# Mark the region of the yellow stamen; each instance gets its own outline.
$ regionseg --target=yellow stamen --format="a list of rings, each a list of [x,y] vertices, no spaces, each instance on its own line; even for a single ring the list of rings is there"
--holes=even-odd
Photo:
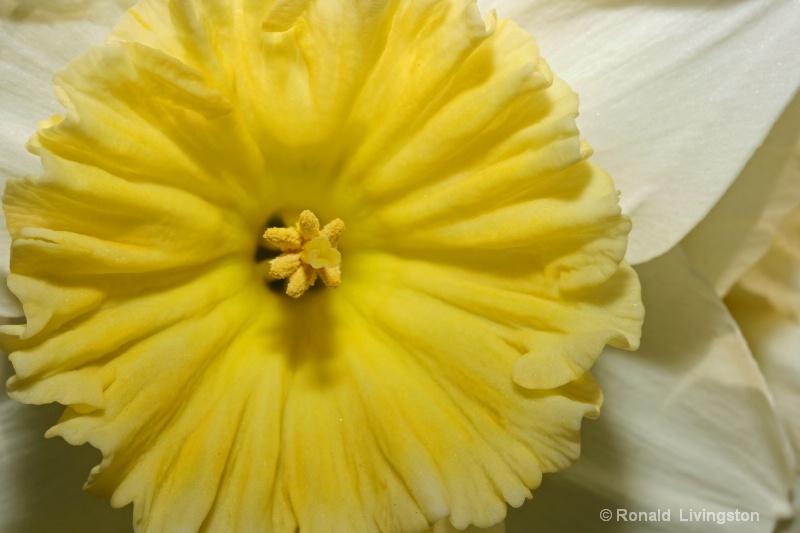
[[[339,286],[341,282],[341,271],[339,266],[331,268],[329,267],[324,267],[318,271],[319,274],[325,285],[328,287],[334,288]]]
[[[345,228],[344,222],[337,218],[321,229],[318,218],[310,211],[304,210],[295,226],[287,228],[268,228],[264,234],[265,241],[272,246],[281,250],[282,254],[269,262],[269,275],[274,279],[288,279],[286,294],[297,299],[315,284],[317,277],[321,278],[327,287],[337,287],[341,282],[341,273],[340,269],[341,255],[337,248],[341,236]]]
[[[295,253],[285,253],[269,262],[270,266],[269,274],[276,279],[285,279],[292,275],[301,265],[300,255]]]
[[[300,233],[293,227],[288,228],[268,228],[264,235],[264,237],[270,245],[279,249],[284,252],[294,250],[299,250],[302,246],[302,241]]]
[[[320,235],[326,238],[330,244],[331,247],[336,248],[338,245],[339,239],[345,228],[344,222],[340,219],[337,218],[329,223],[321,230]]]
[[[320,227],[318,218],[309,210],[304,210],[300,216],[296,226],[301,236],[305,241],[310,240],[319,235]]]
[[[289,277],[289,281],[287,285],[286,294],[294,298],[298,298],[304,294],[315,283],[317,275],[315,270],[307,264],[303,264]]]

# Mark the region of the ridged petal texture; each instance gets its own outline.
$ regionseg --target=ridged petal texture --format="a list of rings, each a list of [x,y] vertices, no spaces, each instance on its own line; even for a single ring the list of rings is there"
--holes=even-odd
[[[612,179],[586,160],[590,152],[576,131],[577,98],[540,60],[533,38],[510,22],[481,16],[473,2],[460,0],[197,1],[141,2],[126,15],[107,42],[92,48],[56,76],[55,89],[67,113],[44,121],[28,145],[44,165],[44,175],[9,180],[3,202],[13,240],[9,286],[22,302],[28,324],[3,327],[2,342],[17,372],[7,383],[12,397],[27,403],[61,402],[69,407],[49,434],[100,448],[105,459],[92,472],[86,488],[120,506],[133,502],[135,529],[141,532],[421,532],[445,517],[457,528],[491,526],[504,518],[507,503],[519,507],[546,472],[562,469],[578,458],[580,419],[597,415],[603,396],[588,371],[604,345],[636,347],[643,313],[637,276],[623,259],[630,222],[620,211]],[[339,216],[348,227],[340,241],[342,287],[313,290],[296,300],[268,287],[254,261],[268,219],[293,223],[305,208],[325,223]]]

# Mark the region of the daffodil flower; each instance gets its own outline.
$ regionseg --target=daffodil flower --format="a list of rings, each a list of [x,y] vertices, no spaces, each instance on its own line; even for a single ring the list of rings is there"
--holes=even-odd
[[[54,76],[56,92],[67,113],[41,121],[27,148],[42,159],[43,175],[8,179],[2,201],[12,242],[9,287],[22,303],[26,323],[0,328],[0,342],[16,372],[6,383],[12,399],[31,404],[62,403],[66,411],[46,435],[99,448],[104,460],[92,470],[86,489],[120,507],[133,503],[134,529],[144,532],[199,531],[420,532],[444,520],[457,529],[494,526],[532,495],[544,472],[563,470],[578,458],[580,421],[597,415],[603,395],[588,371],[605,345],[636,349],[643,315],[638,278],[624,258],[631,221],[621,213],[613,181],[588,159],[592,152],[576,129],[577,97],[539,55],[534,39],[512,22],[479,12],[474,0],[410,0],[354,2],[143,0],[124,15],[105,42],[91,48]]]
[[[726,507],[749,499],[751,507],[765,510],[763,521],[755,526],[766,530],[775,519],[788,515],[785,471],[790,458],[782,449],[784,442],[765,388],[755,368],[746,362],[747,351],[736,339],[736,326],[726,318],[711,285],[691,272],[691,253],[676,250],[642,267],[646,303],[653,306],[656,318],[646,325],[643,357],[609,352],[598,368],[607,384],[607,395],[617,408],[590,426],[582,462],[561,479],[566,486],[578,484],[563,501],[567,506],[586,505],[585,494],[602,494],[617,505],[629,498],[639,505],[645,503],[673,505],[677,494],[685,497],[677,503],[699,505],[710,502]],[[709,106],[709,115],[685,141],[667,119],[677,118],[670,104],[699,104],[691,99],[671,100],[693,85],[685,80],[670,80],[660,98],[646,82],[664,81],[664,70],[617,69],[610,79],[594,75],[598,60],[587,55],[584,75],[574,77],[579,89],[581,80],[600,79],[617,83],[618,93],[602,91],[604,98],[617,99],[643,88],[641,99],[629,98],[637,111],[621,122],[618,117],[605,126],[601,122],[587,121],[584,131],[638,124],[638,128],[624,129],[635,140],[661,139],[665,144],[649,148],[663,150],[663,160],[644,150],[638,158],[624,157],[627,147],[637,143],[618,143],[616,152],[622,178],[643,179],[634,172],[679,176],[674,183],[656,179],[647,180],[648,186],[631,185],[630,207],[641,236],[633,239],[633,257],[643,261],[669,250],[704,216],[729,184],[797,86],[797,80],[786,78],[769,84],[769,91],[747,111],[753,114],[723,129]],[[547,54],[548,59],[584,53],[578,43],[596,28],[601,35],[602,24],[583,25],[580,16],[596,19],[603,12],[620,20],[648,14],[647,10],[608,5],[549,8],[544,2],[538,9],[541,32],[532,24],[543,47],[549,23],[567,38],[573,30],[582,38],[567,39],[571,45],[562,47],[567,55]],[[753,31],[736,33],[755,12],[741,7],[738,15],[723,19],[729,21],[730,52],[722,55],[736,57],[736,45],[743,46],[764,28],[788,28],[791,17],[778,3],[764,3],[757,12],[762,25]],[[678,157],[695,139],[707,140],[709,147],[719,142],[722,131],[734,142],[727,152],[718,151],[689,165]],[[719,67],[721,58],[702,40],[684,48],[700,67]],[[742,84],[726,84],[727,95],[716,95],[722,101],[741,106]],[[665,29],[662,42],[675,42],[677,21],[665,19],[656,21]],[[34,496],[8,502],[9,507],[34,500],[50,480],[43,479],[28,489]],[[512,517],[508,530],[526,531],[526,515]],[[791,64],[792,58],[770,49],[764,53],[769,60]],[[771,65],[750,65],[749,75],[772,72]],[[711,456],[714,460],[701,479],[690,478]],[[596,108],[608,112],[627,108],[613,102]],[[663,317],[675,315],[678,306],[685,310],[680,320],[671,322]],[[560,494],[557,488],[536,493],[546,502],[549,495]],[[640,127],[647,118],[654,119],[653,133]],[[598,530],[601,525],[594,513],[587,529]],[[682,479],[684,491],[655,490],[659,487],[679,486]],[[612,167],[614,150],[600,150]],[[712,173],[701,165],[725,162]],[[648,56],[630,40],[626,48]],[[742,430],[759,429],[748,439],[743,439]],[[598,133],[600,139],[627,139],[614,135]],[[25,478],[19,470],[7,478],[14,481]],[[617,34],[620,27],[637,28],[636,24],[609,26]],[[12,405],[7,412],[18,415],[24,410]],[[663,360],[674,353],[684,356],[672,362]],[[590,43],[581,43],[593,52],[601,50]],[[657,137],[672,130],[676,138]],[[642,27],[643,35],[651,39],[653,32]],[[601,114],[589,105],[589,117]],[[692,486],[701,488],[700,494],[690,494]],[[672,160],[676,167],[655,163]],[[661,108],[641,105],[662,102]],[[689,36],[694,28],[681,27]],[[626,66],[624,54],[617,65]],[[655,362],[647,354],[661,355]],[[559,519],[553,515],[544,517],[548,521]],[[682,14],[698,14],[687,8]],[[718,441],[733,443],[725,448]],[[716,322],[702,319],[711,315]],[[780,45],[791,49],[783,39]],[[720,34],[709,37],[714,42]]]

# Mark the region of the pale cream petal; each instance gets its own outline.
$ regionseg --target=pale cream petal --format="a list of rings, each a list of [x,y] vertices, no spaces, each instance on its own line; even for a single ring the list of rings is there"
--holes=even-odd
[[[800,533],[800,495],[800,474],[795,478],[794,493],[795,497],[794,502],[794,517],[779,524],[774,533]]]
[[[800,495],[797,491],[800,486],[800,410],[800,391],[798,387],[800,374],[800,208],[796,208],[781,224],[775,240],[766,255],[740,279],[724,300],[739,323],[775,398],[777,410],[794,450],[796,483],[794,496],[795,520],[785,531],[795,531],[800,525]]]
[[[11,176],[18,176],[39,171],[38,160],[25,151],[25,142],[35,129],[36,121],[61,111],[52,89],[51,80],[54,73],[92,45],[105,39],[114,23],[121,17],[127,2],[117,2],[94,0],[30,0],[18,1],[12,0],[0,3],[0,122],[3,126],[0,130],[0,176],[4,180]]]
[[[800,321],[800,206],[783,220],[767,254],[760,260],[758,264],[744,275],[738,282],[742,288],[765,299],[775,310],[796,321]]]
[[[794,481],[792,459],[770,392],[739,331],[710,284],[694,272],[679,249],[638,268],[643,288],[643,298],[648,314],[639,351],[632,354],[609,348],[593,369],[607,394],[602,417],[584,425],[582,458],[571,470],[545,478],[542,498],[508,517],[507,532],[527,533],[533,523],[552,523],[554,531],[617,531],[629,527],[636,531],[682,531],[705,532],[718,525],[705,522],[679,522],[679,510],[736,511],[758,511],[760,520],[726,525],[737,532],[767,532],[791,513],[790,490]],[[671,509],[672,521],[629,524],[601,521],[599,514],[603,508],[648,511]]]
[[[765,254],[775,235],[781,222],[794,207],[800,204],[800,94],[798,94],[775,125],[763,145],[759,148],[742,173],[716,206],[710,212],[682,241],[682,245],[694,266],[714,284],[719,295],[725,295],[734,283]]]
[[[741,328],[754,353],[760,369],[763,373],[776,402],[776,407],[792,444],[796,457],[800,459],[800,391],[797,386],[800,381],[800,320],[776,309],[759,293],[755,294],[736,284],[725,301]]]
[[[0,11],[0,16],[20,22],[35,20],[56,21],[61,22],[76,19],[101,21],[109,9],[114,9],[119,13],[135,4],[137,0],[5,0]]]
[[[621,204],[634,221],[628,258],[634,264],[653,258],[670,249],[707,214],[742,170],[800,86],[800,3],[782,0],[728,2],[716,0],[685,2],[674,6],[664,2],[631,2],[623,0],[503,2],[480,2],[481,8],[496,7],[500,16],[512,18],[537,37],[543,53],[558,74],[568,80],[581,97],[581,131],[596,149],[596,161],[612,174],[622,193]]]

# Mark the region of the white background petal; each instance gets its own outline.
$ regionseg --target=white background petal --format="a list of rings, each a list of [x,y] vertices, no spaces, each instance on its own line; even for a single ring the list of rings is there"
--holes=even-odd
[[[38,121],[46,119],[54,113],[63,113],[63,108],[57,103],[51,82],[54,73],[90,46],[105,40],[113,24],[124,11],[115,2],[83,1],[64,2],[33,0],[38,8],[19,10],[20,6],[29,4],[15,1],[0,0],[0,125],[0,174],[4,180],[11,176],[40,172],[39,161],[25,150],[24,144],[35,130]]]
[[[795,518],[796,519],[779,524],[774,533],[800,533],[800,497],[796,497],[794,504],[795,504]],[[800,476],[798,476],[795,481],[794,494],[796,495],[800,495]]]
[[[528,504],[506,521],[507,533],[521,533],[535,530],[537,524],[555,524],[546,528],[549,533],[624,531],[707,532],[720,525],[697,522],[679,522],[679,510],[759,511],[759,522],[728,525],[726,530],[741,532],[771,532],[777,520],[790,514],[789,490],[793,481],[791,454],[766,385],[740,333],[712,286],[692,270],[679,248],[639,268],[647,314],[640,351],[632,353],[608,348],[592,370],[607,395],[599,420],[584,422],[582,455],[577,465],[563,473],[550,476]],[[671,521],[629,524],[600,521],[599,514],[603,508],[639,511],[671,510]]]
[[[725,301],[739,324],[750,346],[776,400],[776,409],[794,448],[796,478],[794,501],[796,512],[800,515],[800,209],[796,208],[782,223],[769,251],[758,264],[744,275],[728,294]],[[785,528],[779,529],[779,533],[800,532],[800,516]]]
[[[741,171],[800,85],[800,2],[788,0],[710,0],[691,2],[628,0],[543,0],[527,1],[498,0],[478,2],[483,11],[494,6],[501,17],[513,19],[533,33],[556,74],[568,81],[581,96],[581,130],[595,150],[595,161],[611,173],[622,192],[622,207],[634,220],[628,258],[634,263],[645,261],[669,250],[706,215]]]
[[[800,94],[798,94],[769,134],[766,140],[746,166],[743,172],[705,219],[698,224],[683,240],[682,245],[693,265],[715,285],[718,294],[724,295],[736,281],[765,254],[781,222],[800,201]]]
[[[771,307],[767,301],[760,297],[737,287],[726,301],[729,305],[753,350],[756,359],[775,398],[777,410],[784,423],[796,456],[800,458],[800,378],[800,324],[790,317]]]

